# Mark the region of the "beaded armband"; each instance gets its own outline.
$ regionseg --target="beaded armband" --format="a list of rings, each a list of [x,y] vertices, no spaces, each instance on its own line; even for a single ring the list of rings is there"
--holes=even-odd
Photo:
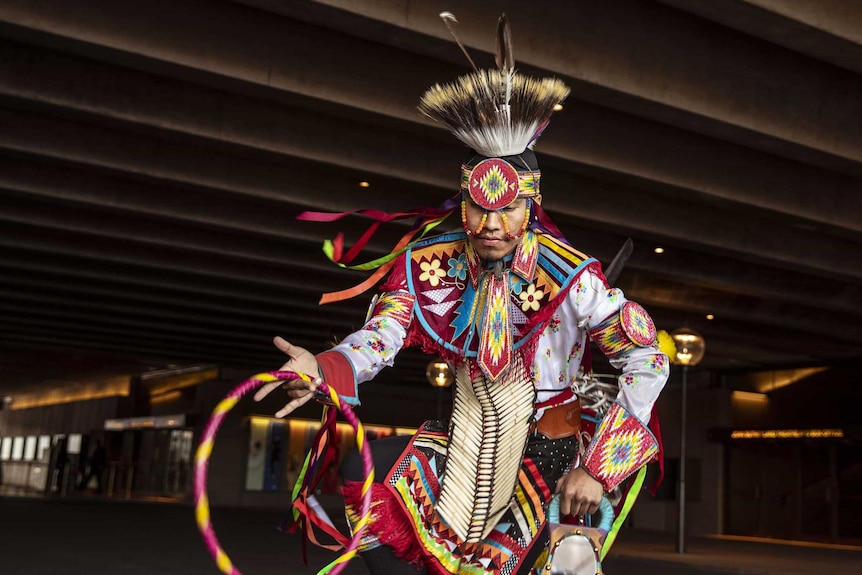
[[[582,466],[589,474],[600,482],[606,492],[610,492],[631,474],[653,459],[658,451],[658,442],[648,427],[616,401],[602,421],[583,457]]]
[[[645,347],[653,345],[656,339],[656,329],[652,320],[643,307],[636,303],[628,301],[624,304],[620,311],[609,316],[598,325],[589,331],[589,336],[598,346],[607,358],[613,359],[628,351],[637,347]]]
[[[416,297],[406,291],[404,292],[392,292],[382,295],[379,299],[375,299],[372,309],[368,317],[381,316],[387,317],[397,322],[405,329],[409,326],[412,318],[412,310]]]

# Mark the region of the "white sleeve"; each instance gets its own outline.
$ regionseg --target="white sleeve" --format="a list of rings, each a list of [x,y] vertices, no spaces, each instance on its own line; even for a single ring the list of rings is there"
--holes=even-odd
[[[580,276],[567,299],[580,328],[587,330],[590,337],[604,353],[613,367],[620,369],[618,402],[644,423],[648,423],[652,408],[669,376],[669,361],[666,355],[658,350],[654,335],[655,328],[651,320],[642,307],[626,299],[621,290],[608,287],[602,277],[588,271]]]
[[[373,379],[384,367],[393,365],[395,357],[403,346],[412,315],[412,306],[413,296],[406,292],[385,292],[373,305],[371,316],[361,328],[347,336],[332,349],[345,356],[353,368],[354,380],[356,384]]]

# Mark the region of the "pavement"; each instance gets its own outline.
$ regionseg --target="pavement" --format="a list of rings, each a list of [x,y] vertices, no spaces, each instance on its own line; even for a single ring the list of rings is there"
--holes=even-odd
[[[92,497],[54,499],[0,496],[0,575],[115,575],[217,575],[219,571],[197,531],[192,504],[101,499]],[[750,575],[859,575],[862,571],[862,546],[828,545],[733,537],[689,537],[685,554],[674,552],[674,535],[624,529],[603,565],[606,575],[646,575],[739,574]],[[302,545],[299,535],[281,533],[275,528],[285,516],[285,509],[212,508],[211,517],[221,545],[237,568],[248,575],[313,575],[339,555],[309,544],[307,566],[302,563]],[[351,560],[343,575],[369,575],[361,559]]]
[[[659,573],[684,573],[754,575],[862,575],[862,546],[850,545],[839,545],[749,537],[715,536],[687,537],[684,553],[676,553],[676,538],[674,534],[629,530],[623,530],[603,563],[605,574],[635,573],[634,566],[648,566],[647,571]]]

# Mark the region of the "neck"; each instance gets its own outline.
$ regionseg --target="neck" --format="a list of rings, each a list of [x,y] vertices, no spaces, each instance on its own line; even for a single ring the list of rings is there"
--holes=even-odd
[[[493,269],[495,276],[498,280],[502,279],[503,267],[503,260],[497,260],[493,262]]]

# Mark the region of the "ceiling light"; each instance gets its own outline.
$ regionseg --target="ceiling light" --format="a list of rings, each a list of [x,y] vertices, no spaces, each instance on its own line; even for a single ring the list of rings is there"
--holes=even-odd
[[[705,316],[707,320],[713,320],[715,316],[712,314],[708,314]]]
[[[359,182],[359,187],[364,188],[368,188],[372,185],[368,182],[366,181],[363,181]]]
[[[731,394],[731,398],[735,400],[748,401],[753,402],[764,403],[768,401],[768,395],[761,393],[744,391],[740,390],[733,390]]]
[[[563,105],[559,103],[555,105],[554,104],[553,111],[558,112],[562,110],[563,109]]]
[[[665,252],[664,248],[659,246],[654,249],[654,253],[659,254],[661,254]]]

